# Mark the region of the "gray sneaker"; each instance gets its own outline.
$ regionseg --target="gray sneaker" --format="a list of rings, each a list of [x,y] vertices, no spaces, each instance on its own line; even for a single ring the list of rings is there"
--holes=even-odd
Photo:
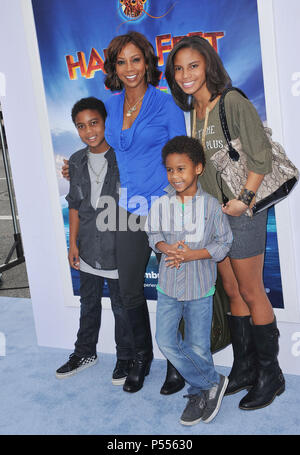
[[[227,387],[228,382],[228,378],[220,374],[220,383],[214,386],[210,389],[203,392],[206,402],[206,406],[203,412],[202,421],[206,423],[210,422],[217,414],[220,408],[223,397]]]
[[[188,398],[188,403],[181,416],[180,423],[184,425],[189,426],[196,424],[201,420],[206,403],[205,398],[203,393],[198,394],[193,394],[185,395],[184,398]]]

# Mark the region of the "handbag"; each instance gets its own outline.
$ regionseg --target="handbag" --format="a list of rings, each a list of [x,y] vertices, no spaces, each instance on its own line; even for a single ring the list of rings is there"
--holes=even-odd
[[[272,147],[272,172],[266,174],[255,195],[254,205],[245,212],[249,216],[260,212],[272,206],[288,196],[291,191],[296,185],[299,179],[299,171],[295,166],[288,158],[281,144],[277,143],[272,140],[272,129],[264,127],[265,132]],[[246,98],[248,97],[239,89],[233,87],[229,87],[222,93],[219,104],[219,112],[222,128],[226,141],[227,145],[216,153],[210,158],[217,171],[217,181],[222,193],[224,203],[228,202],[228,198],[223,194],[222,187],[222,178],[224,180],[233,194],[237,197],[245,185],[247,178],[247,158],[239,138],[231,140],[226,117],[224,100],[227,93],[232,90],[236,90]]]
[[[231,338],[228,319],[227,315],[230,311],[230,306],[229,299],[223,287],[222,280],[218,272],[215,288],[215,292],[213,298],[213,310],[211,327],[210,340],[210,350],[212,354],[216,353],[231,344]],[[184,339],[185,326],[182,318],[179,325],[179,331]]]
[[[222,280],[218,273],[216,284],[216,288],[215,293],[213,297],[213,312],[211,328],[211,353],[213,354],[225,348],[231,343],[231,339],[227,313],[231,312],[230,311],[230,306],[229,299],[223,287]]]

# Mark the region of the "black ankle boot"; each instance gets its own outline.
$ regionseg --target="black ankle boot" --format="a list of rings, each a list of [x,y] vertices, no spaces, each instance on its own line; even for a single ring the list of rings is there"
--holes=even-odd
[[[181,390],[185,385],[185,381],[184,379],[173,365],[167,360],[167,372],[165,381],[160,391],[161,394],[165,395],[169,395],[177,392]]]
[[[256,355],[255,346],[250,321],[250,316],[232,316],[231,314],[227,314],[230,332],[233,351],[234,356],[234,360],[232,368],[228,378],[229,380],[225,395],[235,394],[241,390],[251,388],[254,384],[257,376]]]
[[[149,373],[153,356],[152,352],[144,353],[138,352],[132,366],[132,367],[129,371],[127,377],[123,386],[123,390],[130,393],[135,393],[143,387],[144,379]]]
[[[133,360],[129,360],[117,359],[117,360],[112,376],[112,383],[115,385],[123,385],[125,382],[127,376],[130,369],[133,365]]]
[[[279,339],[279,333],[275,320],[271,323],[266,325],[253,325],[252,330],[256,348],[258,365],[258,374],[257,379],[254,385],[247,395],[240,402],[239,407],[244,410],[252,410],[261,408],[267,406],[272,403],[276,396],[284,392],[285,388],[285,381],[277,359],[279,348],[278,337]]]
[[[152,345],[152,340],[149,316],[147,304],[135,308],[127,310],[128,312],[128,321],[130,322],[135,348],[135,358],[132,366],[129,370],[127,377],[123,386],[124,391],[132,393],[136,392],[142,388],[145,377],[149,374],[151,363],[153,358]]]

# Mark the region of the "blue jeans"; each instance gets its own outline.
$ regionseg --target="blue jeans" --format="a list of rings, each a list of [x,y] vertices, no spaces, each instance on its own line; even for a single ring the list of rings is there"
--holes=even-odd
[[[80,301],[81,303],[79,329],[77,335],[77,339],[75,343],[75,354],[79,356],[87,356],[96,354],[96,350],[101,322],[101,316],[102,308],[101,301],[103,292],[104,278],[102,277],[80,271]],[[115,331],[116,353],[118,359],[129,360],[134,358],[135,354],[132,336],[126,310],[122,304],[120,295],[119,282],[117,279],[107,279],[109,290],[112,310],[114,315],[115,323]]]
[[[213,300],[212,296],[190,301],[180,301],[158,292],[157,308],[156,315],[156,337],[157,343],[161,351],[180,373],[189,385],[188,393],[193,394],[198,394],[203,390],[207,390],[219,383],[220,378],[214,367],[213,360],[210,348],[210,336],[212,316]],[[183,339],[179,330],[179,324],[182,317],[184,320],[185,326]]]

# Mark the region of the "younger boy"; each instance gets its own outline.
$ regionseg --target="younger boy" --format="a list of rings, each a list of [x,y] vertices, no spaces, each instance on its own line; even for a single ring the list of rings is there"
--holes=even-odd
[[[69,193],[66,198],[69,205],[69,252],[68,256],[71,267],[80,271],[80,297],[81,304],[79,329],[76,340],[74,353],[70,355],[69,361],[56,371],[56,378],[62,378],[67,377],[95,364],[97,360],[96,348],[101,321],[101,298],[103,293],[104,279],[107,279],[110,295],[111,305],[115,320],[115,335],[117,358],[117,363],[113,373],[112,381],[114,385],[122,385],[125,381],[131,361],[134,356],[125,312],[121,303],[116,262],[116,232],[111,230],[99,230],[98,216],[103,210],[103,205],[99,204],[99,200],[103,196],[112,198],[112,210],[116,210],[118,193],[119,174],[114,151],[107,143],[104,136],[106,110],[103,102],[93,97],[80,99],[72,108],[72,118],[81,139],[87,146],[71,156],[69,162],[70,188]]]
[[[216,263],[224,258],[229,250],[232,242],[232,234],[227,218],[216,199],[202,190],[198,177],[204,171],[205,157],[201,144],[195,139],[184,136],[177,136],[169,141],[162,150],[162,156],[170,185],[165,189],[166,194],[154,202],[148,216],[146,225],[149,238],[149,243],[153,250],[162,253],[159,270],[158,297],[157,301],[156,340],[161,351],[190,385],[186,397],[189,401],[179,421],[184,425],[194,425],[200,421],[209,422],[216,416],[229,380],[215,370],[210,348],[210,333],[211,327],[214,289],[216,278]],[[185,323],[185,334],[183,340],[178,329],[182,317]]]

